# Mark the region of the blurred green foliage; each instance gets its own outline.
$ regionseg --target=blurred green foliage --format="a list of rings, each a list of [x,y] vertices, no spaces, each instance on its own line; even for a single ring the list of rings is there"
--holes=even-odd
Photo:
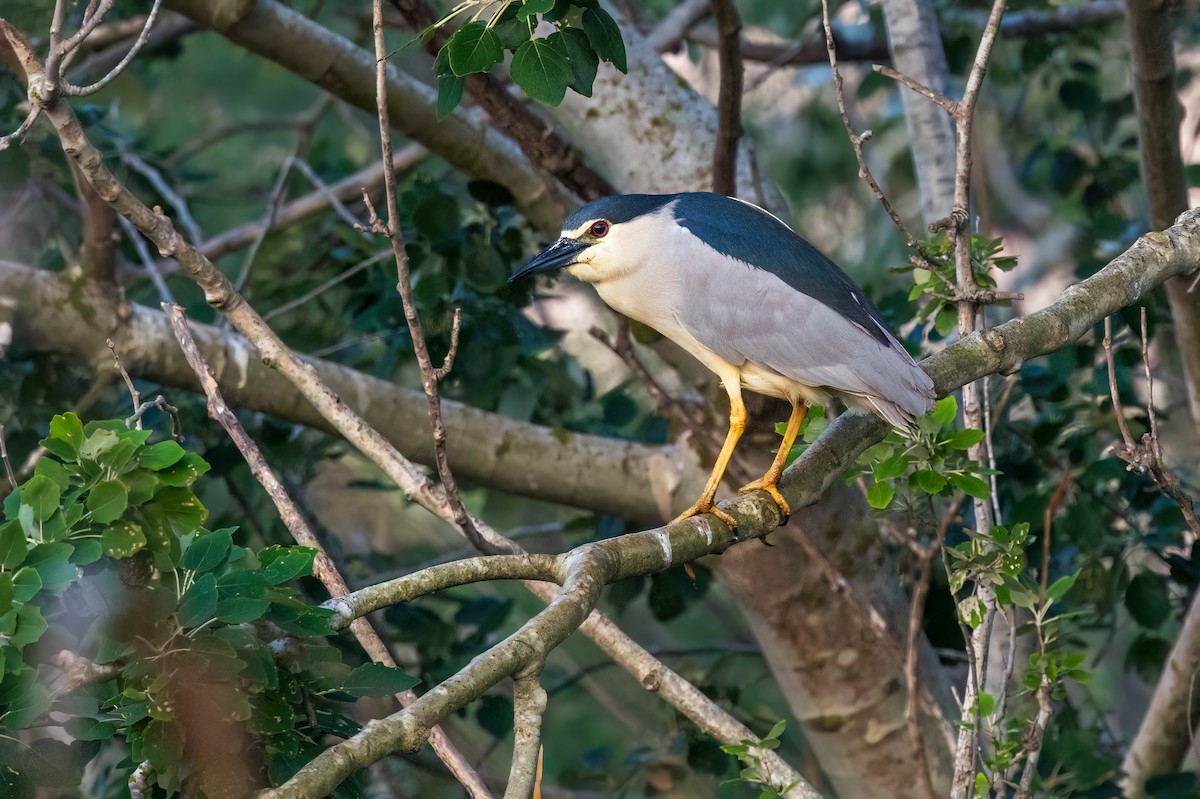
[[[3,724],[24,728],[51,707],[73,715],[71,746],[46,738],[2,745],[0,780],[17,797],[32,783],[69,788],[92,757],[128,772],[143,757],[158,758],[166,785],[176,778],[165,760],[180,744],[151,713],[151,697],[171,689],[153,669],[66,695],[48,693],[31,665],[60,649],[89,650],[104,664],[137,650],[115,612],[108,629],[92,629],[95,618],[136,601],[160,645],[183,637],[220,655],[195,666],[212,683],[255,686],[230,705],[264,750],[272,779],[286,776],[321,746],[356,729],[342,695],[358,655],[320,634],[306,557],[288,539],[233,446],[206,419],[203,401],[174,391],[188,437],[186,451],[111,422],[83,424],[63,412],[97,388],[87,419],[127,414],[127,397],[88,365],[21,350],[19,344],[0,365],[0,414],[16,464],[45,439],[52,449],[18,492],[8,493],[0,536]],[[1059,699],[1040,763],[1046,796],[1114,796],[1123,741],[1107,726],[1127,698],[1125,679],[1155,680],[1200,581],[1200,545],[1187,537],[1177,508],[1105,450],[1117,436],[1102,355],[1096,343],[1082,341],[993,382],[997,483],[1007,560],[989,564],[1015,605],[1026,604],[1042,577],[1040,551],[1048,535],[1049,571],[1062,654],[1027,663],[1031,674],[1093,675]],[[981,103],[979,161],[1010,182],[980,181],[980,264],[1003,257],[991,236],[1003,233],[1022,261],[1003,285],[1029,293],[1091,274],[1146,229],[1124,31],[1118,23],[997,43]],[[339,104],[321,109],[313,124],[294,123],[321,100],[312,85],[208,32],[145,52],[118,82],[76,108],[90,135],[140,198],[178,214],[148,179],[121,163],[122,151],[137,153],[185,198],[206,236],[265,217],[283,160],[298,155],[330,183],[376,159],[372,117]],[[570,430],[660,443],[673,433],[630,379],[608,390],[526,311],[545,284],[504,282],[538,243],[501,185],[467,180],[432,157],[401,177],[400,211],[417,297],[435,360],[446,352],[453,309],[463,312],[461,348],[444,394],[479,408]],[[763,170],[788,196],[797,229],[836,257],[865,285],[911,350],[936,346],[951,330],[940,301],[915,309],[912,280],[888,271],[905,260],[901,240],[865,189],[832,101],[828,70],[819,65],[795,71],[747,102],[747,125],[761,147]],[[626,796],[651,795],[663,785],[698,796],[747,796],[736,762],[667,706],[652,704],[590,645],[572,640],[548,666],[547,783]],[[695,584],[679,570],[612,586],[603,607],[708,694],[761,734],[791,715],[757,652],[736,645],[750,636],[729,599],[700,564]],[[591,3],[527,3],[529,13],[561,23],[559,32],[536,43],[512,2],[492,35],[461,27],[436,64],[409,46],[413,32],[388,30],[398,62],[438,84],[443,114],[461,100],[461,77],[516,52],[543,53],[541,70],[511,65],[513,79],[544,103],[590,91],[594,57],[620,65],[624,52]],[[270,321],[290,345],[398,383],[414,385],[415,365],[391,270],[383,258]],[[443,679],[538,608],[520,592],[492,586],[445,592],[383,613],[383,633],[426,684]],[[380,248],[331,211],[267,236],[249,268],[245,294],[266,314],[377,256]],[[75,268],[80,234],[71,178],[55,139],[39,127],[22,147],[0,154],[0,187],[32,191],[49,226],[5,255],[57,272]],[[892,439],[870,460],[874,503],[920,520],[926,496],[967,489],[967,477],[989,472],[963,463],[961,439],[944,404],[917,446]],[[908,218],[919,212],[898,90],[868,70],[847,67],[847,88],[855,123],[875,132],[867,151],[889,195]],[[499,525],[550,529],[535,548],[555,549],[627,531],[620,518],[537,506],[468,486],[468,501]],[[348,459],[344,443],[264,416],[242,414],[250,433],[297,486]],[[452,720],[492,773],[502,770],[512,701],[499,689]],[[415,536],[378,550],[329,542],[353,578],[370,579],[447,553]],[[926,634],[952,665],[963,652],[956,573],[938,569],[924,620]],[[816,35],[820,3],[739,3],[745,22],[800,42]],[[951,73],[961,76],[974,53],[979,28],[954,21],[986,4],[939,3]],[[278,667],[242,629],[266,619],[306,638],[298,672]],[[1117,381],[1126,398],[1139,396],[1138,322],[1133,312],[1118,319]],[[369,32],[362,16],[339,4],[295,2],[294,7],[362,43]],[[129,301],[153,305],[158,299],[129,240],[121,240]],[[434,765],[389,763],[387,774],[409,790],[447,790]],[[5,72],[0,75],[0,128],[11,131],[23,117],[23,92]],[[1168,347],[1164,348],[1164,427],[1185,423]],[[50,3],[17,3],[3,13],[29,31],[46,29]],[[171,276],[170,287],[193,319],[214,320],[192,284]],[[1157,797],[1182,796],[1195,779],[1184,773],[1150,786]],[[882,37],[879,6],[871,4],[849,34]],[[1170,333],[1165,302],[1149,305],[1151,337]],[[797,761],[804,738],[795,724],[781,742],[786,759]],[[971,561],[972,535],[954,525],[948,543]],[[313,188],[294,169],[283,185],[286,199]],[[278,585],[263,574],[295,559],[303,566]],[[219,259],[230,276],[247,266],[244,249]],[[675,5],[657,0],[638,6],[649,23]],[[1179,18],[1179,39],[1196,41],[1200,20]],[[356,674],[382,691],[398,684],[370,670]],[[1195,464],[1181,463],[1184,484],[1198,494]],[[94,796],[124,790],[118,779],[92,787]],[[1013,699],[1021,719],[1031,712],[1028,694]],[[392,491],[378,499],[404,521]],[[1148,427],[1144,412],[1133,410],[1135,436]],[[1063,484],[1049,525],[1042,518]],[[221,591],[247,574],[251,586]],[[809,440],[826,422],[814,413]],[[989,309],[990,325],[1011,312]]]

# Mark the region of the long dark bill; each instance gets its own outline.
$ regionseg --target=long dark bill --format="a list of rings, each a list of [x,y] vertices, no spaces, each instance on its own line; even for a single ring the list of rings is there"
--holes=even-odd
[[[590,245],[577,239],[563,237],[545,249],[511,275],[508,282],[511,283],[526,276],[544,273],[569,266],[575,262],[575,256]]]

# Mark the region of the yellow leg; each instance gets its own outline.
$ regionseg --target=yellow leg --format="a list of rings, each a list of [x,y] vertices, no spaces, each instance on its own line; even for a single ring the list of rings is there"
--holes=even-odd
[[[755,490],[764,490],[774,499],[783,517],[782,523],[786,524],[791,512],[789,505],[778,490],[777,485],[785,466],[787,457],[791,450],[808,410],[808,404],[804,402],[794,406],[779,449],[771,466],[763,477],[739,489],[738,494],[744,495]]]
[[[736,528],[736,520],[727,513],[714,506],[714,497],[736,446],[745,428],[746,413],[740,390],[740,376],[735,369],[730,375],[722,375],[723,382],[730,399],[730,420],[728,433],[708,481],[701,496],[692,506],[677,517],[675,521],[710,512],[726,523],[731,529]]]

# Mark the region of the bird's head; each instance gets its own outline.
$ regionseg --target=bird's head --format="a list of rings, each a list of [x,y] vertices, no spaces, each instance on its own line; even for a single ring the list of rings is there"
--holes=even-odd
[[[560,237],[514,273],[509,282],[531,275],[551,272],[565,268],[582,281],[599,283],[638,267],[658,245],[663,221],[661,213],[675,195],[620,195],[601,198],[582,206],[565,220]]]

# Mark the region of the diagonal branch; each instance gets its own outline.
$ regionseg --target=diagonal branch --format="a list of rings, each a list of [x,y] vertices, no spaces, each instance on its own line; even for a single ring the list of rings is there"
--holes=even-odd
[[[209,415],[224,428],[245,459],[253,474],[271,498],[281,519],[297,543],[316,550],[313,574],[335,598],[349,594],[349,588],[302,513],[289,496],[286,489],[268,465],[261,451],[225,402],[210,368],[204,359],[189,329],[183,309],[177,305],[164,303],[164,308],[181,349],[195,373],[208,399]],[[462,754],[438,728],[430,729],[430,743],[456,780],[480,797],[488,796],[487,787]],[[360,614],[347,626],[373,662],[395,668],[396,663],[387,647],[368,621]],[[402,708],[416,702],[416,694],[409,689],[395,695]]]
[[[200,24],[210,27],[236,44],[265,57],[364,111],[375,112],[374,94],[364,88],[374,85],[376,59],[372,53],[275,0],[167,0],[167,5]],[[420,142],[466,174],[502,184],[514,194],[516,207],[539,229],[557,234],[565,205],[559,192],[509,138],[499,133],[478,116],[459,110],[439,120],[436,113],[436,91],[391,65],[386,71],[388,104],[398,131]]]
[[[744,71],[740,49],[741,19],[733,0],[711,0],[712,11],[717,23],[719,41],[718,52],[720,79],[717,113],[718,125],[713,157],[712,191],[727,196],[737,196],[737,163],[740,139],[743,132],[741,117]]]

